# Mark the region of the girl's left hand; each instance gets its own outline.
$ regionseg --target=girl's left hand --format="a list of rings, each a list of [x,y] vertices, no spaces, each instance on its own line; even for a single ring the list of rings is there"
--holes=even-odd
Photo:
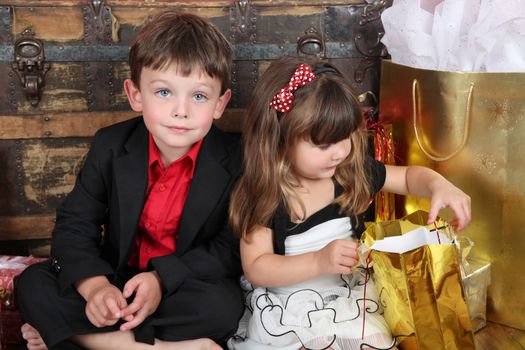
[[[429,211],[428,224],[433,223],[436,219],[440,210],[449,207],[453,212],[455,217],[449,222],[456,232],[463,230],[471,221],[471,198],[458,188],[451,183],[445,180],[439,182],[432,192],[431,202]]]

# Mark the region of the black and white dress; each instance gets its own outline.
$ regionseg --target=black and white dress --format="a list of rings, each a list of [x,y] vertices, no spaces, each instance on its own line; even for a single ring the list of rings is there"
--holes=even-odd
[[[331,348],[337,350],[361,349],[362,345],[377,349],[390,349],[396,344],[384,319],[372,281],[365,281],[366,269],[358,268],[350,275],[323,275],[291,286],[275,288],[255,288],[243,278],[241,282],[245,291],[246,310],[236,335],[227,342],[230,349],[248,350],[271,349],[296,350],[303,347],[307,349],[322,349]],[[291,256],[319,250],[335,239],[355,239],[350,218],[340,214],[338,205],[330,204],[312,215],[307,220],[298,224],[292,223],[288,215],[282,210],[275,215],[272,225],[275,240],[274,244],[276,253]],[[374,161],[371,174],[374,189],[380,189],[384,181],[384,166]],[[342,189],[336,183],[336,195]]]

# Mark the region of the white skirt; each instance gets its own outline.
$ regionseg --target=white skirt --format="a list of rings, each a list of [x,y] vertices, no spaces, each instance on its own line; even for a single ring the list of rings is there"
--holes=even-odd
[[[316,288],[301,288],[293,287],[293,291],[286,289],[252,288],[248,281],[242,279],[241,284],[245,290],[246,302],[246,310],[235,336],[228,341],[228,349],[251,350],[276,349],[295,350],[302,348],[309,349],[359,350],[367,346],[373,349],[391,349],[396,344],[382,315],[382,310],[377,300],[377,295],[370,278],[365,284],[365,269],[358,269],[354,274],[343,276],[330,276],[332,283],[328,286],[327,276],[313,284]],[[366,299],[364,296],[366,283]],[[318,285],[325,284],[324,288]]]

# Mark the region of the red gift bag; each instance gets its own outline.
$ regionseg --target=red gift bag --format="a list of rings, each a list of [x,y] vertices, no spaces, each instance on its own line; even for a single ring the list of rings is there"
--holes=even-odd
[[[45,258],[37,258],[29,256],[12,256],[0,255],[0,350],[7,349],[9,345],[23,344],[23,339],[20,332],[20,328],[22,323],[21,316],[16,307],[14,293],[14,288],[15,278],[26,268],[32,264],[45,260]]]

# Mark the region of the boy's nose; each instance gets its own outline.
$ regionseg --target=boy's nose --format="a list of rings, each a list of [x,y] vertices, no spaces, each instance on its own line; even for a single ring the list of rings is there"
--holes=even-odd
[[[175,118],[187,118],[187,115],[185,113],[175,112],[172,116]]]
[[[188,117],[187,114],[186,102],[184,101],[177,101],[173,108],[172,115],[175,118],[186,118]]]

